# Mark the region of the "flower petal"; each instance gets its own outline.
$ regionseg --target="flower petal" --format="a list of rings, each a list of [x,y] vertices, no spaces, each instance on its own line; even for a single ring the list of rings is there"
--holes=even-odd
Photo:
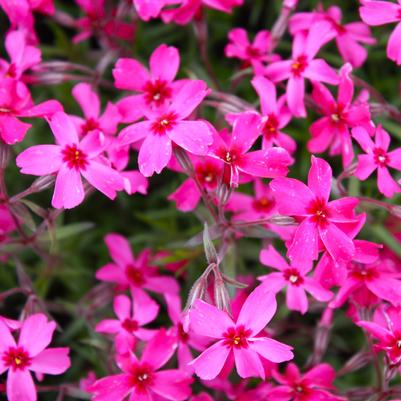
[[[63,348],[49,348],[43,351],[33,358],[29,367],[29,369],[37,373],[56,375],[64,373],[71,365],[71,362],[69,356],[69,348],[65,347]]]

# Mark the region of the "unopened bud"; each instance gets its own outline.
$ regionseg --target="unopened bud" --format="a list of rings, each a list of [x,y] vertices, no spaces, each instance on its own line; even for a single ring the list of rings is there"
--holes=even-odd
[[[296,224],[296,223],[295,219],[289,216],[285,216],[275,215],[277,216],[272,216],[269,220],[270,223],[281,226],[285,226],[292,225]]]
[[[0,170],[5,170],[8,164],[10,156],[10,146],[0,140]]]
[[[49,175],[41,177],[40,177],[33,182],[31,186],[32,192],[32,193],[36,192],[40,192],[45,190],[52,186],[54,184],[55,180],[55,176],[53,175]]]

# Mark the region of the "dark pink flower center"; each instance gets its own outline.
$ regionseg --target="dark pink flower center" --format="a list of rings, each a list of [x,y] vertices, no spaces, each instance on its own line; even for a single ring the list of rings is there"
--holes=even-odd
[[[154,376],[152,368],[146,364],[138,365],[131,368],[130,374],[130,378],[131,386],[136,388],[137,391],[141,392],[145,392],[148,387],[152,384],[154,380]]]
[[[261,57],[262,55],[261,51],[257,48],[251,45],[248,45],[246,48],[246,54],[249,58],[253,59],[254,58],[256,59]]]
[[[128,281],[138,287],[143,285],[145,281],[143,273],[141,270],[131,265],[128,265],[125,272],[127,277]]]
[[[300,286],[304,281],[304,279],[298,270],[299,269],[293,268],[289,268],[285,270],[284,270],[283,274],[285,279],[292,285],[296,286]]]
[[[189,339],[189,335],[188,334],[184,329],[182,323],[178,323],[177,332],[178,330],[178,337],[181,342],[186,343],[187,343]]]
[[[173,112],[169,112],[169,113],[163,115],[156,120],[151,124],[151,130],[156,134],[162,135],[169,131],[173,128],[176,123],[177,119],[177,115]]]
[[[271,210],[274,205],[274,200],[265,196],[258,199],[255,199],[252,204],[254,210],[259,213],[267,213]]]
[[[229,164],[235,164],[235,162],[239,159],[240,155],[240,153],[235,149],[228,150],[223,148],[221,148],[218,152],[218,156],[225,162]]]
[[[304,72],[308,65],[307,55],[301,55],[294,59],[291,65],[291,71],[294,76],[299,77]]]
[[[98,121],[92,118],[90,118],[86,120],[86,121],[81,127],[82,132],[85,134],[93,130],[99,129],[99,125]]]
[[[11,347],[3,353],[2,358],[4,365],[13,369],[14,370],[23,370],[30,366],[32,359],[27,351],[22,347]]]
[[[300,382],[293,384],[293,390],[297,396],[298,397],[305,397],[309,393],[309,389],[304,383]]]
[[[167,82],[162,80],[157,79],[154,81],[147,81],[143,89],[144,93],[145,101],[148,105],[153,103],[159,106],[165,103],[165,101],[171,99],[172,95],[172,91],[170,87]]]
[[[5,72],[5,77],[10,78],[16,78],[17,76],[17,66],[13,63],[11,63],[6,73]]]
[[[368,267],[362,264],[358,264],[354,263],[352,265],[352,269],[349,274],[351,277],[359,281],[371,281],[377,278],[378,274],[376,270],[372,267]]]
[[[132,333],[136,331],[139,327],[139,326],[138,322],[132,319],[127,318],[123,321],[122,326],[122,328],[126,330],[127,332]]]
[[[74,168],[78,170],[85,169],[88,164],[87,157],[85,153],[80,150],[77,146],[78,145],[72,144],[74,145],[66,145],[64,149],[62,151],[63,161],[66,162],[69,168]]]
[[[196,174],[199,181],[202,185],[207,187],[213,189],[217,186],[217,179],[219,175],[219,173],[216,168],[214,164],[210,163],[203,163],[205,164],[201,164],[196,167]]]
[[[379,166],[381,167],[385,167],[388,163],[389,162],[389,158],[386,151],[380,148],[375,148],[373,151],[374,159],[375,163]]]
[[[251,336],[251,331],[246,329],[243,325],[236,327],[232,327],[227,330],[223,335],[224,341],[224,345],[230,348],[248,348],[248,343],[247,339]]]
[[[262,118],[262,132],[266,139],[271,139],[277,136],[277,133],[279,122],[277,118],[274,114],[271,114]]]
[[[307,211],[311,216],[312,214],[312,221],[321,226],[327,224],[329,216],[329,209],[328,211],[327,203],[322,199],[318,198],[311,202],[311,203]]]

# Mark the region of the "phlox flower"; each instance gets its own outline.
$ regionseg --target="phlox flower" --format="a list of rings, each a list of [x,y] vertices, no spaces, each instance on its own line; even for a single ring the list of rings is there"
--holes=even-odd
[[[336,72],[322,59],[314,58],[320,49],[331,37],[331,30],[330,25],[326,22],[319,22],[312,25],[307,35],[302,32],[296,35],[293,41],[292,56],[290,60],[273,62],[266,68],[265,73],[268,78],[274,82],[279,82],[288,79],[286,93],[287,102],[292,115],[299,117],[306,117],[306,112],[304,104],[305,84],[305,78],[315,81],[336,85],[339,81]]]
[[[193,372],[193,368],[189,364],[193,359],[191,348],[202,352],[205,348],[206,342],[204,338],[196,335],[193,331],[188,328],[187,314],[182,311],[180,295],[176,294],[166,293],[165,298],[167,306],[168,314],[174,326],[169,329],[169,334],[175,337],[177,348],[177,357],[179,369],[191,373]]]
[[[195,300],[189,316],[190,326],[195,333],[216,340],[214,344],[208,348],[191,363],[196,373],[201,379],[208,380],[214,379],[222,370],[227,360],[234,357],[237,372],[240,377],[244,378],[256,376],[265,379],[265,372],[261,358],[277,363],[289,360],[293,358],[291,347],[275,340],[259,335],[276,312],[277,307],[274,293],[265,290],[262,286],[258,286],[247,298],[235,322],[227,313],[201,300]]]
[[[300,223],[296,229],[292,240],[289,245],[287,254],[294,265],[300,266],[307,261],[316,260],[320,249],[325,249],[337,263],[348,261],[352,258],[355,248],[352,239],[356,232],[360,230],[364,222],[365,214],[355,215],[355,208],[360,201],[356,198],[346,197],[329,202],[332,178],[332,169],[326,161],[312,156],[307,185],[298,180],[291,178],[276,178],[270,184],[276,200],[279,214],[296,217]]]
[[[50,118],[54,113],[62,111],[63,108],[59,102],[54,100],[49,100],[39,104],[35,105],[27,88],[23,83],[12,78],[2,78],[0,82],[0,139],[6,143],[12,145],[23,140],[31,125],[27,123],[20,121],[19,118],[43,117]]]
[[[41,62],[41,52],[37,47],[29,45],[27,41],[26,33],[21,30],[16,30],[8,33],[5,40],[5,47],[10,58],[10,63],[0,58],[0,72],[3,76],[19,80],[25,71],[38,64]]]
[[[229,42],[225,48],[225,56],[231,58],[237,58],[243,61],[243,67],[252,66],[255,74],[263,74],[265,62],[279,59],[279,56],[270,54],[270,51],[272,47],[270,31],[265,30],[259,31],[251,44],[249,40],[247,31],[242,28],[233,28],[228,34]]]
[[[225,164],[223,181],[228,186],[234,187],[238,186],[240,172],[256,177],[272,178],[286,175],[288,171],[288,166],[294,161],[285,149],[278,147],[274,147],[262,150],[248,152],[260,134],[260,118],[256,113],[250,112],[246,112],[241,114],[235,119],[231,136],[226,139],[215,131],[213,144],[210,148],[209,155],[222,160]]]
[[[121,401],[129,395],[131,400],[156,401],[161,398],[173,401],[185,401],[191,394],[191,390],[190,385],[192,381],[191,376],[181,370],[175,369],[165,370],[159,371],[160,368],[167,363],[172,356],[176,348],[174,337],[167,333],[162,329],[148,342],[144,350],[140,359],[139,359],[132,353],[125,357],[119,357],[118,364],[123,373],[103,378],[97,381],[91,386],[90,390],[93,394],[92,401]]]
[[[109,13],[105,6],[105,0],[75,0],[78,5],[86,15],[80,18],[76,21],[76,28],[81,31],[81,32],[76,35],[72,39],[74,43],[78,43],[89,38],[93,35],[99,35],[108,41],[112,46],[115,39],[118,39],[128,41],[132,40],[134,35],[134,29],[133,25],[116,19],[113,12]]]
[[[390,198],[396,193],[401,192],[400,188],[390,174],[388,170],[389,166],[401,172],[401,147],[391,151],[388,150],[390,145],[390,136],[381,126],[377,126],[375,134],[375,141],[374,143],[366,130],[362,127],[357,127],[352,130],[352,136],[359,144],[366,154],[358,155],[358,165],[354,175],[361,180],[366,180],[377,168],[377,183],[379,191],[385,196]]]
[[[293,265],[289,265],[286,261],[275,249],[272,245],[270,245],[261,251],[260,256],[260,263],[274,268],[280,271],[257,277],[262,281],[262,286],[268,290],[277,293],[287,286],[286,295],[286,302],[288,309],[298,311],[305,315],[308,309],[308,300],[305,292],[309,293],[317,300],[323,302],[329,301],[332,297],[334,293],[323,288],[317,280],[307,276],[313,267],[312,263],[307,263],[301,266]]]
[[[330,155],[342,154],[343,167],[349,166],[354,158],[350,128],[361,126],[371,131],[372,126],[370,115],[369,106],[367,102],[358,101],[352,102],[354,90],[354,85],[350,75],[352,68],[348,63],[340,69],[340,80],[338,91],[337,100],[335,100],[329,90],[323,85],[319,83],[314,83],[313,87],[312,96],[317,105],[324,116],[311,124],[310,129],[312,137],[308,142],[308,150],[313,153],[319,153],[324,152],[330,146]]]
[[[163,44],[154,50],[150,57],[149,64],[149,70],[142,65],[139,61],[129,58],[119,58],[113,70],[113,74],[116,88],[139,92],[139,94],[128,96],[119,101],[117,105],[125,123],[134,122],[144,115],[143,109],[147,108],[151,110],[167,106],[172,100],[177,92],[181,87],[185,80],[180,80],[174,81],[178,71],[180,63],[180,56],[177,48]]]
[[[87,135],[80,142],[77,130],[69,116],[59,111],[50,119],[49,124],[57,143],[56,145],[38,145],[30,147],[18,155],[16,160],[17,166],[21,168],[21,173],[40,176],[57,173],[55,188],[52,201],[52,205],[56,208],[72,208],[80,204],[84,199],[84,190],[81,175],[98,190],[111,199],[116,198],[116,191],[123,189],[124,185],[123,179],[118,172],[107,165],[100,157],[104,149],[104,137],[100,132],[95,131]]]
[[[364,0],[360,0],[362,6],[360,7],[359,11],[361,19],[367,24],[373,26],[377,26],[390,23],[399,22],[390,36],[387,45],[387,57],[395,62],[399,65],[401,64],[401,23],[401,4],[399,0],[397,4],[390,1]]]
[[[295,364],[291,363],[286,366],[285,374],[281,374],[277,372],[273,372],[273,376],[279,385],[271,390],[268,395],[268,399],[272,401],[313,401],[317,400],[332,401],[347,401],[343,398],[335,395],[329,391],[334,389],[333,382],[335,378],[335,371],[329,364],[323,363],[315,366],[302,376],[298,368]]]
[[[8,370],[6,387],[7,397],[9,401],[37,401],[37,396],[35,387],[30,371],[35,372],[37,374],[45,374],[56,375],[64,373],[70,366],[69,352],[69,348],[47,348],[51,341],[56,325],[54,322],[48,322],[45,314],[36,314],[29,317],[22,323],[17,343],[8,328],[1,319],[0,322],[0,373],[4,373]]]
[[[142,327],[152,321],[157,317],[159,310],[159,305],[148,297],[144,297],[142,292],[136,292],[132,302],[126,295],[117,295],[114,299],[113,305],[114,311],[118,319],[109,319],[103,320],[96,325],[95,331],[102,333],[115,334],[115,339],[116,349],[118,353],[123,354],[134,350],[136,343],[136,338],[147,342],[155,334],[154,330],[147,329]]]
[[[374,344],[374,349],[378,351],[384,351],[389,359],[390,363],[397,366],[401,361],[401,307],[396,307],[380,308],[374,315],[374,321],[358,321],[357,325],[363,328],[374,338],[378,340],[378,343]]]
[[[345,24],[341,24],[342,16],[342,12],[340,8],[336,6],[330,6],[327,10],[323,10],[320,6],[317,11],[296,13],[290,20],[289,25],[291,34],[294,35],[302,31],[308,30],[312,24],[321,21],[329,22],[332,32],[331,36],[335,39],[337,47],[341,56],[345,62],[349,62],[353,67],[360,67],[365,61],[367,57],[367,51],[361,44],[375,44],[376,40],[372,36],[369,28],[365,23],[358,21]]]
[[[129,126],[122,130],[119,137],[121,146],[127,145],[138,141],[144,139],[139,151],[138,162],[140,172],[146,177],[152,176],[155,172],[160,173],[167,165],[171,159],[173,143],[181,147],[185,150],[196,155],[206,155],[213,140],[212,130],[206,122],[198,120],[193,121],[185,120],[202,101],[208,92],[206,85],[203,81],[197,80],[186,82],[175,96],[171,104],[166,108],[162,110],[157,110],[143,109],[147,120]]]
[[[285,103],[286,99],[284,95],[278,99],[275,85],[267,79],[261,76],[257,76],[251,81],[252,85],[258,94],[260,99],[262,113],[260,126],[259,128],[262,134],[262,148],[264,149],[272,147],[274,145],[282,147],[292,154],[296,149],[296,144],[295,140],[285,133],[281,131],[291,120],[291,114]]]
[[[197,206],[201,198],[201,193],[195,179],[196,179],[205,191],[211,194],[217,189],[223,170],[223,163],[219,160],[206,156],[203,157],[188,155],[193,163],[195,178],[187,178],[175,191],[168,196],[168,200],[176,202],[177,209],[183,212],[188,212],[194,210]]]
[[[128,240],[119,234],[111,233],[105,236],[105,242],[114,263],[109,263],[99,269],[96,274],[96,278],[103,281],[115,283],[123,290],[130,288],[134,297],[139,291],[141,298],[147,297],[149,303],[152,302],[151,298],[145,293],[143,289],[163,294],[167,292],[176,293],[180,290],[177,281],[172,277],[158,275],[158,268],[151,265],[150,254],[150,250],[145,250],[135,258]]]
[[[179,4],[183,0],[151,0],[153,1],[145,0],[132,0],[136,10],[140,18],[145,21],[149,21],[151,18],[155,18],[159,16],[161,11],[166,5]]]
[[[243,4],[244,0],[182,0],[179,7],[168,9],[163,11],[161,15],[164,22],[167,23],[174,22],[178,24],[183,25],[187,24],[198,15],[202,12],[202,8],[203,6],[227,13],[231,13],[233,8],[239,6]]]

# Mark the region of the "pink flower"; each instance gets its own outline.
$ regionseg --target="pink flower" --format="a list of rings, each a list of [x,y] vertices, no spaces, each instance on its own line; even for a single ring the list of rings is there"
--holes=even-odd
[[[361,22],[353,22],[346,24],[341,24],[342,14],[341,9],[336,6],[330,6],[326,11],[320,8],[318,11],[297,13],[290,19],[290,31],[293,36],[301,31],[307,31],[315,23],[321,21],[325,21],[330,24],[332,32],[332,36],[336,41],[337,47],[343,60],[350,63],[355,67],[360,67],[365,61],[367,57],[367,50],[360,44],[375,44],[376,40],[371,35],[369,27],[365,24]]]
[[[361,0],[362,7],[360,7],[359,12],[362,20],[368,25],[375,26],[401,21],[401,4],[397,4],[387,1],[365,0]],[[401,63],[401,24],[399,23],[390,36],[387,46],[387,57],[400,65]]]
[[[47,348],[51,341],[56,325],[54,322],[48,322],[45,314],[36,314],[27,318],[22,324],[18,342],[16,342],[8,327],[0,319],[0,374],[8,370],[7,383],[7,396],[9,401],[36,401],[37,397],[34,383],[30,371],[40,374],[58,375],[63,373],[70,367],[69,348]]]
[[[260,118],[256,113],[249,112],[239,115],[234,122],[233,131],[229,139],[225,140],[222,136],[215,132],[214,141],[210,149],[209,155],[217,158],[221,160],[225,163],[223,180],[226,185],[234,187],[238,186],[240,172],[256,177],[272,178],[286,175],[288,171],[288,167],[293,161],[291,157],[285,149],[278,147],[255,151],[248,152],[260,134],[259,126],[260,124]]]
[[[225,56],[231,58],[237,58],[243,61],[245,67],[252,66],[254,70],[255,74],[263,74],[264,67],[263,63],[265,62],[279,59],[279,56],[270,54],[271,48],[272,48],[270,32],[266,30],[260,31],[257,33],[252,44],[249,41],[247,31],[241,28],[234,28],[229,32],[228,37],[230,41],[225,48]]]
[[[243,0],[182,0],[180,6],[177,8],[173,8],[166,10],[162,11],[162,18],[165,23],[175,22],[176,23],[182,25],[188,24],[189,22],[202,12],[202,6],[214,9],[227,13],[231,13],[233,8],[237,6],[241,6],[243,4]]]
[[[41,62],[41,51],[37,48],[28,44],[27,41],[26,33],[21,30],[16,30],[8,33],[5,40],[5,46],[10,59],[10,64],[6,60],[0,59],[0,73],[8,78],[20,79],[25,71],[38,64]]]
[[[308,34],[300,33],[295,36],[293,43],[292,56],[291,60],[281,61],[274,62],[267,67],[265,72],[268,78],[275,82],[279,82],[288,79],[286,93],[288,106],[294,116],[305,117],[306,113],[304,102],[305,85],[304,78],[314,81],[327,83],[337,85],[338,79],[336,72],[322,59],[314,59],[317,53],[323,44],[327,42],[331,37],[331,29],[329,24],[325,22],[320,22],[313,24]]]
[[[152,110],[167,106],[172,100],[185,81],[183,80],[174,81],[178,71],[180,63],[180,58],[178,50],[174,47],[170,47],[163,44],[153,51],[149,61],[150,71],[135,59],[124,58],[120,58],[117,62],[113,70],[113,76],[115,80],[115,86],[119,89],[125,89],[141,93],[139,94],[126,97],[118,102],[118,108],[123,117],[123,122],[129,123],[137,120],[143,116],[143,109],[146,108]]]
[[[292,154],[296,149],[296,141],[288,135],[281,131],[291,120],[291,115],[285,103],[286,99],[284,95],[277,100],[276,86],[271,81],[261,76],[256,76],[251,82],[254,88],[259,95],[262,113],[261,123],[259,128],[262,133],[262,148],[265,149],[272,147],[274,145],[282,147]]]
[[[355,215],[355,208],[359,202],[357,198],[346,197],[329,202],[332,178],[332,169],[326,161],[312,156],[308,179],[308,186],[298,180],[290,178],[278,178],[273,180],[270,185],[275,196],[279,214],[298,217],[300,223],[289,246],[287,254],[293,264],[299,266],[307,262],[318,258],[319,249],[325,249],[337,263],[351,260],[355,250],[352,238],[352,233],[358,232],[363,224],[366,215]]]
[[[73,42],[78,43],[89,38],[93,35],[98,35],[109,42],[113,46],[115,40],[117,39],[129,41],[133,39],[134,33],[134,28],[132,24],[126,23],[115,18],[113,14],[115,12],[107,12],[105,5],[105,0],[76,0],[77,4],[79,5],[86,15],[86,16],[79,18],[76,22],[76,26],[81,32],[73,37]]]
[[[115,134],[118,125],[121,119],[118,109],[115,105],[108,101],[104,114],[100,115],[101,104],[99,96],[88,83],[80,83],[73,87],[72,94],[74,98],[80,106],[84,115],[84,119],[73,115],[73,120],[77,127],[80,137],[94,130],[99,130],[107,135],[111,135]]]
[[[366,180],[377,168],[377,183],[379,191],[385,196],[390,198],[396,193],[401,192],[400,188],[390,174],[388,170],[388,166],[401,172],[401,147],[392,151],[388,151],[390,144],[390,135],[379,125],[376,130],[375,135],[375,142],[374,144],[368,133],[363,127],[354,128],[352,131],[353,138],[357,141],[366,154],[358,155],[358,167],[354,174],[361,180]]]
[[[130,394],[130,400],[140,400],[155,401],[160,399],[159,397],[173,401],[185,401],[191,394],[191,390],[190,386],[192,379],[189,375],[182,371],[177,369],[159,371],[160,368],[167,363],[172,356],[175,350],[175,343],[174,338],[163,330],[160,330],[149,342],[146,346],[139,361],[133,353],[128,356],[119,360],[119,366],[123,373],[103,378],[97,381],[91,386],[90,390],[93,394],[92,401],[121,401]]]
[[[107,319],[100,322],[96,325],[95,332],[114,334],[116,347],[118,353],[123,354],[131,351],[135,349],[136,342],[136,338],[147,342],[155,334],[154,330],[142,328],[142,326],[147,324],[154,320],[157,316],[159,311],[159,305],[148,297],[142,295],[145,293],[137,291],[133,299],[132,306],[130,299],[125,295],[119,295],[114,298],[114,311],[119,320],[113,319]]]
[[[201,300],[196,300],[190,312],[190,326],[196,334],[218,340],[191,363],[199,377],[205,380],[214,379],[221,371],[228,358],[234,356],[237,372],[240,377],[244,378],[256,376],[265,379],[265,373],[261,358],[277,363],[289,360],[293,358],[291,347],[272,339],[258,335],[273,317],[277,307],[274,293],[265,290],[263,286],[259,286],[250,294],[242,307],[238,317],[235,322],[227,313]]]
[[[309,292],[317,301],[326,302],[332,298],[333,294],[321,286],[318,281],[306,275],[312,270],[312,263],[299,266],[293,264],[289,265],[285,260],[275,249],[272,245],[270,245],[261,251],[260,256],[261,263],[279,270],[277,273],[272,273],[258,277],[265,289],[277,293],[287,286],[286,298],[286,302],[288,309],[298,311],[305,315],[308,309],[308,300],[305,291]]]
[[[62,110],[61,104],[57,101],[53,100],[49,100],[39,104],[35,105],[34,104],[27,88],[23,83],[11,78],[4,78],[0,80],[0,138],[6,143],[11,145],[23,140],[31,125],[20,121],[18,117],[51,117],[53,114]]]
[[[111,233],[105,236],[105,241],[112,259],[114,263],[110,263],[100,268],[95,275],[97,279],[118,284],[121,289],[131,288],[134,297],[137,292],[143,292],[150,302],[152,302],[149,296],[145,294],[142,288],[159,293],[177,293],[179,290],[178,284],[174,278],[166,276],[159,276],[158,269],[150,264],[150,250],[145,250],[135,259],[129,243],[122,235]]]
[[[149,21],[151,18],[155,18],[159,16],[161,11],[164,6],[174,4],[179,4],[183,0],[155,0],[151,1],[147,0],[133,0],[133,3],[140,18],[145,21]]]
[[[203,121],[191,121],[185,120],[202,101],[208,92],[206,85],[203,81],[198,80],[196,81],[188,81],[175,96],[171,104],[163,110],[153,111],[144,108],[144,112],[148,120],[131,125],[122,130],[120,134],[120,142],[121,146],[133,143],[145,138],[140,148],[138,160],[139,168],[140,172],[146,177],[152,176],[154,172],[159,173],[166,167],[170,160],[172,155],[172,149],[173,143],[181,147],[185,150],[196,155],[206,155],[213,139],[211,130],[208,124]]]
[[[398,365],[401,361],[401,307],[390,307],[386,309],[382,308],[379,313],[375,313],[374,320],[376,321],[361,321],[357,322],[357,325],[363,328],[373,337],[380,341],[373,346],[378,351],[384,351],[388,357],[392,365]]]
[[[119,173],[107,165],[100,157],[104,149],[103,138],[102,134],[97,131],[87,135],[83,140],[79,141],[78,133],[70,117],[66,113],[58,112],[49,121],[50,126],[57,143],[56,145],[38,145],[30,147],[17,156],[16,162],[22,173],[40,176],[57,173],[55,188],[52,201],[52,205],[56,208],[72,208],[80,204],[85,197],[81,175],[98,190],[111,199],[116,198],[116,191],[123,189],[124,185],[123,180]]]
[[[354,91],[354,85],[350,75],[352,68],[348,63],[340,69],[340,82],[338,90],[337,101],[335,101],[329,90],[323,85],[319,83],[314,83],[312,96],[324,116],[310,125],[310,130],[312,137],[308,142],[308,151],[315,153],[319,153],[324,152],[330,145],[330,155],[342,154],[343,167],[349,166],[353,159],[354,155],[351,137],[349,129],[353,127],[362,126],[369,130],[372,126],[368,103],[364,102],[356,101],[352,104],[352,99]]]
[[[335,378],[335,371],[330,365],[325,363],[315,366],[303,375],[300,374],[298,367],[294,363],[288,364],[284,375],[282,375],[277,372],[273,372],[273,376],[280,384],[269,392],[268,396],[270,401],[287,401],[291,400],[298,401],[313,401],[317,400],[332,401],[346,401],[343,397],[336,396],[328,391],[333,389],[333,382]]]
[[[198,351],[203,351],[205,347],[206,343],[204,338],[196,335],[192,330],[188,329],[187,318],[187,314],[182,313],[181,302],[179,294],[174,294],[166,293],[165,296],[167,306],[168,314],[174,326],[168,330],[173,337],[174,335],[177,346],[177,355],[178,365],[180,369],[189,373],[193,372],[192,366],[188,365],[193,359],[191,348],[193,348]]]
[[[222,175],[222,167],[223,163],[219,160],[209,157],[198,157],[189,155],[193,163],[196,179],[206,192],[210,193],[212,197],[217,188],[219,180]],[[197,206],[201,198],[201,194],[197,184],[194,179],[188,178],[172,193],[168,196],[168,200],[176,202],[177,209],[183,212],[193,211]]]

